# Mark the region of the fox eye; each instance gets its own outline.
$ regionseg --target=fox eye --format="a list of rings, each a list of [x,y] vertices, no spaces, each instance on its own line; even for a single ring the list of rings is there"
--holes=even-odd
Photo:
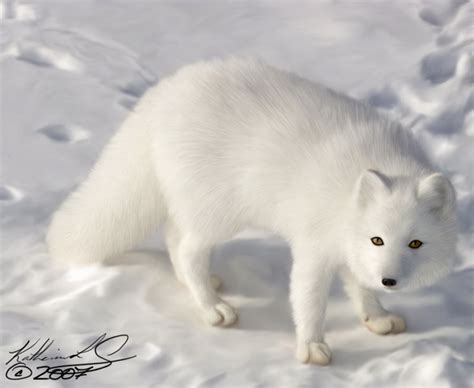
[[[382,238],[378,237],[372,237],[371,240],[372,243],[377,246],[381,246],[384,245],[384,240],[383,242]]]
[[[408,246],[413,249],[416,249],[422,246],[423,243],[419,240],[412,240],[409,244]]]

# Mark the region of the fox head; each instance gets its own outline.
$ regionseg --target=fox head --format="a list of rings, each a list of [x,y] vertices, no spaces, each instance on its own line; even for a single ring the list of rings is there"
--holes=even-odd
[[[351,218],[346,238],[346,255],[350,269],[362,284],[370,288],[392,290],[411,290],[430,285],[450,272],[454,262],[457,231],[455,191],[449,180],[439,173],[415,179],[411,177],[402,177],[390,178],[377,171],[367,170],[361,174],[354,187],[351,206]]]

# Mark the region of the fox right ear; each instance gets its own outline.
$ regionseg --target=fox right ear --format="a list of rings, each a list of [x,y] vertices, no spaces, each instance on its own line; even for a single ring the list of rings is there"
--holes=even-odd
[[[433,211],[446,212],[452,211],[455,207],[456,199],[455,191],[452,185],[448,179],[440,173],[435,173],[422,179],[419,184],[417,193],[419,199],[427,202]]]
[[[355,186],[355,191],[356,201],[359,206],[363,207],[367,206],[370,202],[374,200],[376,196],[382,193],[388,195],[390,192],[390,183],[389,178],[384,175],[378,171],[370,169],[363,172],[358,179]]]

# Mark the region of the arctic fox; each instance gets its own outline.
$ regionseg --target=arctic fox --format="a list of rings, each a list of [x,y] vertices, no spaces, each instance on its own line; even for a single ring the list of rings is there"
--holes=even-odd
[[[106,147],[89,176],[55,213],[46,239],[53,259],[74,264],[98,262],[131,248],[160,224],[164,225],[166,243],[177,278],[188,287],[205,321],[216,326],[230,326],[238,319],[235,310],[216,293],[217,279],[209,274],[209,255],[212,247],[248,227],[266,229],[284,238],[291,247],[293,259],[290,295],[297,337],[296,356],[300,361],[324,365],[330,363],[331,351],[324,341],[323,324],[329,288],[335,274],[340,273],[362,323],[378,335],[405,331],[404,319],[383,309],[376,295],[376,290],[410,290],[430,284],[448,273],[452,265],[456,241],[455,191],[448,179],[436,171],[411,134],[364,104],[320,85],[254,60],[230,59],[188,65],[149,90],[142,98]]]

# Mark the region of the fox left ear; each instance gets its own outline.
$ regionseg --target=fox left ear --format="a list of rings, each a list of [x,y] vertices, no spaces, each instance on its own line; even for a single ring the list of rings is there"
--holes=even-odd
[[[449,180],[445,176],[440,173],[435,173],[422,179],[419,184],[417,194],[418,198],[428,202],[433,211],[444,213],[451,211],[455,208],[456,197],[454,188]]]
[[[374,200],[378,195],[383,194],[386,196],[390,194],[390,182],[387,176],[376,170],[369,169],[362,172],[356,183],[355,188],[355,195],[357,203],[363,208],[367,206],[367,204]]]

